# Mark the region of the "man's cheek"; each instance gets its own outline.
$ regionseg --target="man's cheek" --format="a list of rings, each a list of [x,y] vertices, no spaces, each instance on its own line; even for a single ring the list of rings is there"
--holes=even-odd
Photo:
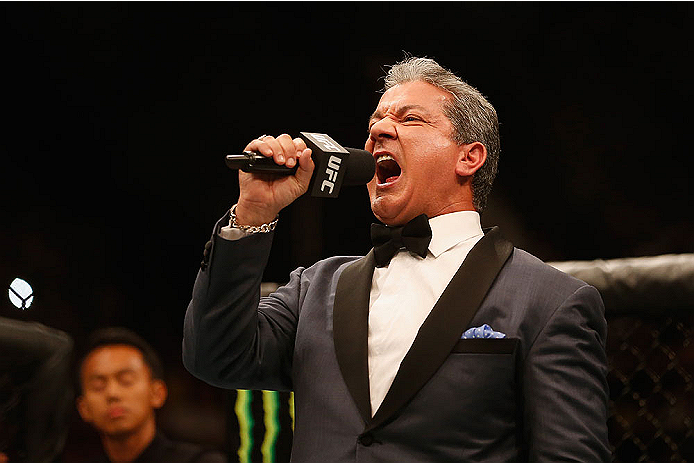
[[[367,186],[367,190],[369,195],[371,199],[373,199],[375,192],[377,180],[375,176],[366,186]]]
[[[370,136],[368,136],[365,142],[364,148],[365,150],[370,152],[373,153],[373,150],[374,144]]]

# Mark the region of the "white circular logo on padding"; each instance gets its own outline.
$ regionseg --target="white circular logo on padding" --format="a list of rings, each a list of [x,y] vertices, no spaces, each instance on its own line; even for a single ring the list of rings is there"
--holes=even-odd
[[[15,307],[24,310],[30,307],[33,301],[33,289],[27,282],[19,278],[15,278],[10,285],[8,292],[10,300]]]

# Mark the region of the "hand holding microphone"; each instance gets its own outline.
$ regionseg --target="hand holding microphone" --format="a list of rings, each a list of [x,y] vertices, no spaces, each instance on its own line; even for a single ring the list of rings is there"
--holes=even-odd
[[[246,147],[243,154],[226,156],[226,165],[232,169],[239,169],[240,196],[236,211],[238,223],[245,225],[253,225],[271,222],[279,211],[310,189],[311,195],[316,197],[337,198],[342,185],[364,185],[372,179],[375,172],[375,164],[372,154],[367,151],[343,147],[326,134],[301,132],[301,137],[292,139],[289,135],[283,134],[276,138],[269,136],[263,136],[250,142]]]
[[[314,163],[311,157],[311,151],[301,138],[293,138],[286,134],[282,134],[276,138],[271,136],[263,136],[251,141],[243,151],[247,153],[255,153],[262,156],[276,166],[284,167],[291,175],[278,175],[267,172],[246,172],[239,164],[239,183],[240,193],[236,209],[237,222],[241,225],[259,225],[271,222],[281,210],[307,191],[314,168]],[[227,155],[227,165],[229,161]]]

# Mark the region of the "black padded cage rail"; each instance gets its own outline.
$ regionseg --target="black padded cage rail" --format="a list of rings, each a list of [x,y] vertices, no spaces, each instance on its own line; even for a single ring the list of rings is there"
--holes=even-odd
[[[610,443],[613,449],[613,461],[623,463],[646,462],[694,462],[694,253],[649,257],[586,261],[550,262],[549,264],[594,286],[600,291],[605,304],[608,333],[606,348],[608,359],[608,379],[610,391],[608,426]]]

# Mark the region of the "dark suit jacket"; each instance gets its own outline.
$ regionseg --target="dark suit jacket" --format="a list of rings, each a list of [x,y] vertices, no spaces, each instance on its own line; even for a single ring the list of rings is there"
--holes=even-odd
[[[67,434],[74,396],[72,388],[70,371],[74,342],[67,333],[36,322],[30,322],[0,317],[0,452],[4,452],[12,462],[39,463],[56,461],[62,454]]]
[[[227,458],[220,452],[210,450],[206,450],[198,445],[170,440],[158,430],[153,440],[132,463],[227,463]],[[103,453],[97,463],[110,463],[109,458]]]
[[[367,364],[367,325],[369,294],[374,264],[372,252],[363,258],[333,257],[292,272],[289,283],[259,302],[259,287],[270,250],[272,234],[256,234],[238,241],[225,241],[214,234],[193,291],[184,324],[183,361],[190,372],[213,385],[228,388],[295,390],[295,430],[292,454],[293,462],[459,462],[564,461],[587,462],[610,461],[606,426],[607,398],[604,307],[596,289],[548,266],[522,250],[514,248],[493,229],[474,247],[422,326],[378,412],[371,418]],[[505,339],[459,339],[465,329],[486,323],[507,335]]]

